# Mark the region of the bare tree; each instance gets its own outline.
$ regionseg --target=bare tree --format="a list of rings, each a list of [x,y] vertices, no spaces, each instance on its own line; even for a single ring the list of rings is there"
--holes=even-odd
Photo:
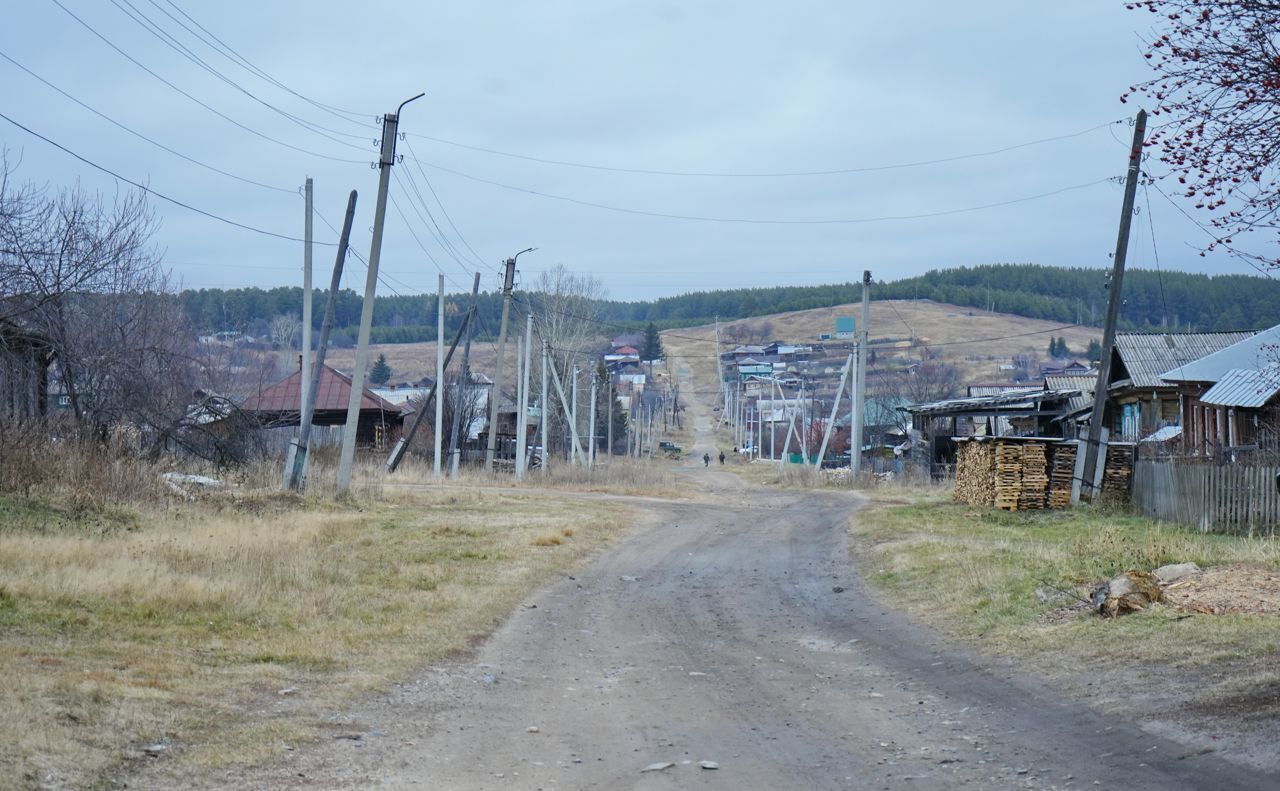
[[[109,201],[72,187],[51,197],[43,188],[11,186],[7,167],[0,172],[0,314],[47,340],[56,359],[55,371],[77,425],[104,435],[108,426],[128,421],[143,428],[169,424],[187,405],[193,385],[189,338],[178,306],[149,240],[156,225],[142,193],[125,193]]]
[[[560,264],[540,274],[529,297],[539,337],[550,344],[552,361],[568,396],[574,367],[590,372],[595,366],[588,364],[603,333],[600,317],[600,304],[607,294],[601,281],[591,276],[574,274]],[[562,447],[567,425],[558,406],[558,398],[553,389],[551,393],[538,395],[540,403],[545,404],[544,419],[549,420],[548,435],[557,446]],[[590,398],[582,398],[583,409],[579,415],[579,433],[583,432],[589,419],[587,405]]]

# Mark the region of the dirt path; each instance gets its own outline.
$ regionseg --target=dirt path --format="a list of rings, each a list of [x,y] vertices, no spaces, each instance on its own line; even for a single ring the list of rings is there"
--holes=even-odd
[[[268,767],[201,778],[164,776],[162,765],[129,785],[135,788],[187,788],[656,789],[1256,789],[1280,786],[1278,779],[1102,716],[1005,667],[973,658],[876,604],[853,573],[846,545],[846,523],[860,503],[854,494],[747,490],[732,473],[702,469],[701,452],[714,448],[708,413],[697,409],[698,439],[686,471],[720,502],[637,502],[647,524],[580,572],[536,594],[468,659],[426,670],[390,694],[334,716],[335,739],[296,750]]]

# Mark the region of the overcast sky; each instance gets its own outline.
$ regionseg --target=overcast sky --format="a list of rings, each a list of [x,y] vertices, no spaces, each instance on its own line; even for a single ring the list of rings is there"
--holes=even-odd
[[[644,299],[704,289],[845,282],[870,268],[877,279],[895,279],[937,268],[1004,262],[1103,267],[1115,245],[1123,176],[1134,105],[1117,100],[1126,87],[1147,75],[1139,44],[1151,15],[1125,11],[1122,0],[996,0],[893,3],[743,0],[391,3],[152,0],[27,0],[7,8],[0,50],[0,112],[93,162],[206,212],[274,233],[302,236],[304,177],[314,177],[317,211],[337,227],[350,189],[361,194],[352,246],[367,257],[377,181],[374,119],[420,91],[427,95],[404,109],[384,244],[380,293],[434,292],[439,270],[460,291],[483,264],[482,288],[495,288],[498,261],[528,246],[540,249],[519,259],[522,283],[555,264],[599,278],[614,299]],[[245,231],[152,197],[160,225],[155,241],[181,287],[301,285],[302,244]],[[1135,223],[1129,263],[1214,273],[1253,271],[1225,256],[1198,257],[1204,234],[1153,190]],[[0,119],[0,141],[22,180],[115,193],[115,180]],[[10,58],[113,121],[202,164],[192,164],[122,129],[42,84]],[[316,247],[316,284],[327,283],[334,248]],[[364,269],[353,259],[345,284],[360,289]],[[274,81],[274,85],[220,48],[213,36]],[[317,219],[317,241],[333,242],[337,235]],[[1048,138],[1064,138],[967,158]],[[837,170],[862,172],[760,176]]]

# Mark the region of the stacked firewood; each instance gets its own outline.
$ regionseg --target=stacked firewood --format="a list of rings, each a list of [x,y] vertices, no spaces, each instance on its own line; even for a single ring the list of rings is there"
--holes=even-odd
[[[1010,511],[1017,510],[1022,493],[1023,456],[1022,450],[1017,443],[997,442],[994,454],[995,458],[995,470],[994,503],[995,507]]]
[[[1050,509],[1061,509],[1069,507],[1077,454],[1077,445],[1073,443],[1059,443],[1052,446],[1052,454],[1050,464],[1050,480],[1047,504]]]
[[[1039,510],[1045,507],[1048,485],[1046,448],[1043,442],[1024,443],[1021,447],[1021,487],[1017,504],[1017,510]]]
[[[1102,494],[1106,496],[1113,495],[1126,498],[1130,491],[1133,470],[1134,452],[1134,446],[1125,444],[1110,444],[1107,448],[1106,458],[1102,480]]]
[[[957,470],[953,500],[971,505],[990,505],[994,488],[994,446],[988,443],[969,441],[960,444],[957,454]]]

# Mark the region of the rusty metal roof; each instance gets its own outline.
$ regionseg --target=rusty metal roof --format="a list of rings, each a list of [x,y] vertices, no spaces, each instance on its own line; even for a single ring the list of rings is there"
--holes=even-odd
[[[1161,375],[1256,335],[1255,330],[1232,332],[1182,333],[1117,333],[1115,340],[1115,352],[1124,370],[1119,370],[1113,365],[1111,373],[1111,383],[1128,378],[1133,387],[1144,388],[1169,387],[1171,383],[1162,379]]]
[[[1218,406],[1249,408],[1261,408],[1280,392],[1280,366],[1273,365],[1260,369],[1234,369],[1228,372],[1200,398],[1201,402]]]
[[[247,398],[241,406],[242,411],[250,412],[300,412],[301,372],[296,371],[287,378]],[[322,368],[319,386],[316,393],[315,412],[340,411],[344,412],[348,409],[352,383],[349,377],[326,365]],[[400,414],[400,407],[385,400],[365,388],[360,406],[360,411],[371,410]]]

